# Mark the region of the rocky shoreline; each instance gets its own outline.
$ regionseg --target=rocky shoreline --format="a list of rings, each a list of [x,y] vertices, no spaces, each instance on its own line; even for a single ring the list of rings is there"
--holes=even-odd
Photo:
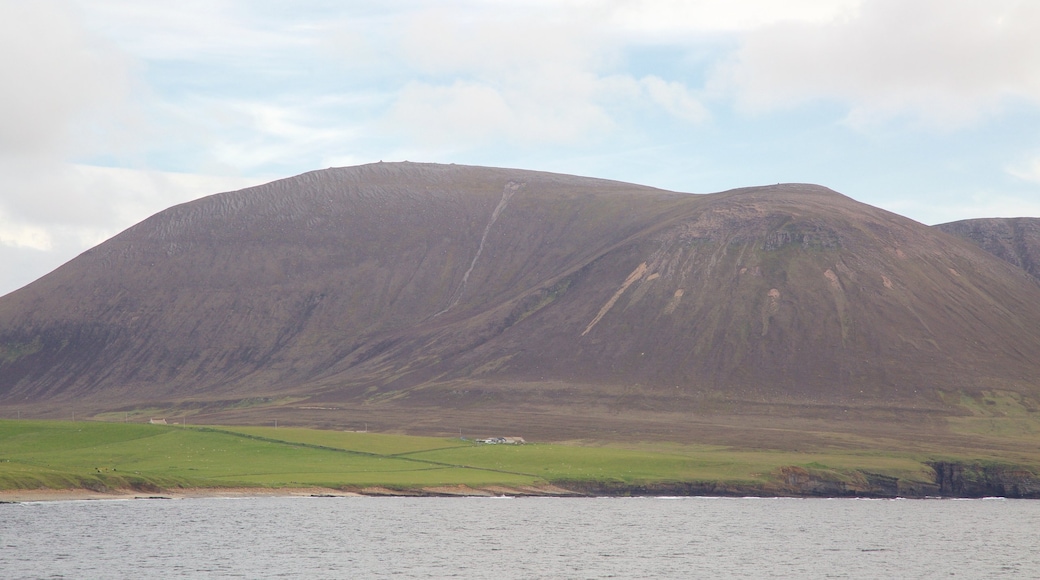
[[[965,463],[938,461],[927,464],[936,472],[934,482],[913,481],[862,471],[840,474],[794,466],[780,468],[772,481],[761,483],[693,482],[657,482],[637,484],[594,481],[556,482],[559,486],[584,495],[629,496],[686,496],[844,498],[851,497],[874,498],[968,498],[1001,497],[1015,499],[1040,499],[1040,476],[1031,470],[1017,465],[980,462]]]
[[[558,481],[539,485],[470,487],[465,485],[391,488],[378,486],[331,488],[318,487],[268,488],[260,487],[92,490],[86,489],[32,489],[0,491],[0,503],[55,501],[273,497],[574,497],[702,496],[723,497],[861,498],[967,498],[1000,497],[1015,499],[1040,499],[1040,476],[1031,470],[1017,465],[978,462],[968,463],[937,461],[928,464],[935,470],[935,482],[909,481],[889,476],[860,471],[840,474],[794,466],[780,468],[772,480],[760,483],[695,481],[632,483],[616,481]]]

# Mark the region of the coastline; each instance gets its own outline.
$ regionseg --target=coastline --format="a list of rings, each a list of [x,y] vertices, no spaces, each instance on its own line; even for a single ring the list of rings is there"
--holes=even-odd
[[[592,494],[560,489],[560,492],[503,490],[499,492],[488,489],[427,488],[412,490],[398,490],[383,488],[368,488],[358,491],[347,491],[325,488],[199,488],[149,493],[130,490],[114,490],[107,492],[99,492],[86,489],[64,489],[6,490],[0,491],[0,504],[99,501],[214,499],[281,498],[321,498],[400,497],[404,498],[489,497],[517,498],[522,497],[592,498],[597,497],[699,497],[829,499],[923,500],[962,499],[1039,499],[1033,496],[990,495],[986,496],[940,495],[815,494],[777,493],[764,490],[751,490],[746,493],[612,493],[608,492]]]
[[[585,494],[550,485],[540,486],[490,486],[477,488],[461,485],[451,486],[439,486],[411,489],[394,489],[378,486],[347,490],[319,487],[285,487],[275,488],[253,487],[211,488],[183,488],[146,491],[127,489],[115,489],[108,491],[97,491],[86,489],[30,489],[0,490],[0,503],[48,502],[53,501],[155,500],[170,499],[277,497],[502,497],[583,497]]]
[[[305,488],[190,488],[149,492],[127,489],[118,489],[102,492],[85,489],[34,489],[0,490],[0,503],[13,503],[63,501],[177,499],[214,498],[277,497],[345,496],[357,496],[361,494],[324,488],[309,487]]]
[[[660,496],[749,497],[919,499],[1002,497],[1012,499],[1040,499],[1040,477],[1031,471],[1008,466],[973,463],[935,462],[930,465],[937,475],[934,482],[900,480],[894,477],[858,471],[843,479],[799,467],[789,466],[780,469],[775,479],[764,481],[664,481],[632,482],[589,480],[560,480],[527,485],[499,485],[471,486],[460,484],[421,486],[344,486],[336,488],[316,486],[282,487],[204,487],[166,488],[156,487],[92,489],[82,488],[50,489],[45,488],[0,490],[0,503],[56,501],[218,498],[272,497],[600,497]]]

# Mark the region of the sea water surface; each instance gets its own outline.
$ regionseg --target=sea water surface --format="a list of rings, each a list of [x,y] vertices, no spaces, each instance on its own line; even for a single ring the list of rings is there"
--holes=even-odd
[[[1027,500],[904,500],[695,498],[266,498],[39,502],[0,505],[0,578],[27,578],[567,578],[1040,578],[1040,502]]]

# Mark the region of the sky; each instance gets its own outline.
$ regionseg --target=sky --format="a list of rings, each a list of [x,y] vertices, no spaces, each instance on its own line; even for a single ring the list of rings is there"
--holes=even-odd
[[[0,0],[0,296],[21,287],[144,218],[178,203],[323,168],[402,160],[520,168],[601,177],[697,194],[778,182],[817,182],[861,201],[931,224],[976,217],[1040,216],[1040,3],[1033,0],[639,0],[178,0]]]

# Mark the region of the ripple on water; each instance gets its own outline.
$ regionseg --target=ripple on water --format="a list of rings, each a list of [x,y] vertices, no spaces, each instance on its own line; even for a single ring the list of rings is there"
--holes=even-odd
[[[72,577],[136,578],[148,573],[168,577],[247,577],[544,578],[829,577],[1040,577],[1040,502],[1025,500],[846,500],[668,497],[664,498],[519,498],[508,501],[485,501],[493,498],[216,498],[156,502],[134,501],[76,501],[0,505],[0,566],[5,578]]]

